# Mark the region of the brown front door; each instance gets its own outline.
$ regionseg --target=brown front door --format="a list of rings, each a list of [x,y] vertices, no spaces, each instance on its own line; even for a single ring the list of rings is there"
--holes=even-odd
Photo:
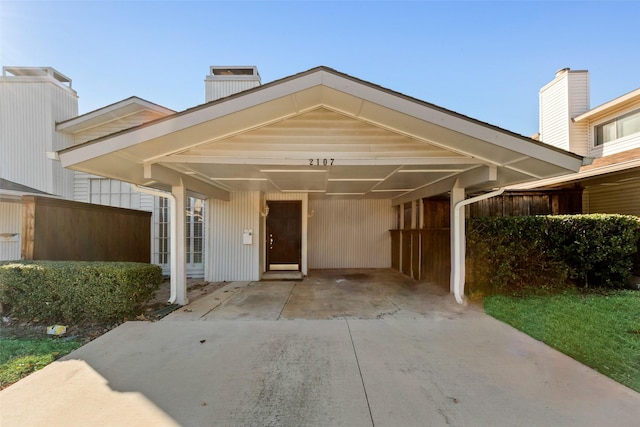
[[[300,271],[301,265],[301,237],[302,233],[301,220],[301,201],[268,201],[267,204],[269,211],[266,220],[266,251],[267,271],[280,270],[287,270]]]

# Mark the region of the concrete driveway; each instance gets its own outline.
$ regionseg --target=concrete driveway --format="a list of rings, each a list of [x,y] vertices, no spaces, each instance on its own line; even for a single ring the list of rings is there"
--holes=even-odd
[[[231,283],[158,322],[128,322],[0,393],[0,426],[85,426],[92,425],[137,426],[501,426],[637,426],[640,413],[640,395],[486,315],[475,306],[459,307],[442,290],[415,282],[389,271],[362,270],[319,273],[302,282]]]

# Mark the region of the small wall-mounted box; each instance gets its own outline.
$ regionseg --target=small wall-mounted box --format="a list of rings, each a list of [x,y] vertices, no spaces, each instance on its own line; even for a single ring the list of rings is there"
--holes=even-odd
[[[243,232],[243,244],[246,245],[252,245],[253,243],[253,230],[251,229],[245,229]]]

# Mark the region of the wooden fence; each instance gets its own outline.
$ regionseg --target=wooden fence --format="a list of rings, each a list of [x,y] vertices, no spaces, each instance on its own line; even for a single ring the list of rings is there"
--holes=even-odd
[[[151,213],[147,212],[36,196],[23,196],[22,240],[21,255],[24,260],[57,260],[150,262],[151,250]]]
[[[450,234],[450,202],[448,197],[423,199],[424,209],[423,228],[417,229],[391,230],[392,254],[392,268],[397,270],[415,279],[435,283],[448,290],[450,281],[451,257]],[[503,195],[472,204],[467,208],[466,217],[539,215],[550,214],[573,214],[582,212],[582,189],[563,189],[561,190],[508,192]],[[405,224],[411,224],[411,211],[406,205],[402,211]],[[471,262],[468,267],[472,268]]]

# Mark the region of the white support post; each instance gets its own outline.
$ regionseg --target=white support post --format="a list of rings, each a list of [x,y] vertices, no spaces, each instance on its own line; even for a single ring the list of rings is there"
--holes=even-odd
[[[456,219],[455,210],[456,205],[465,199],[465,189],[459,186],[459,181],[456,180],[451,190],[450,203],[450,230],[451,254],[450,292],[453,294],[455,290],[455,279],[456,275],[455,273],[460,271],[461,261],[464,262],[464,251],[462,257],[458,250],[459,246],[464,248],[465,235],[459,231],[464,228],[464,215]]]
[[[182,305],[188,304],[187,289],[186,262],[186,189],[181,179],[180,184],[172,186],[172,192],[175,208],[171,210],[172,215],[171,222],[174,225],[171,230],[171,248],[172,266],[175,266],[171,273],[171,296],[176,299],[170,302]]]

